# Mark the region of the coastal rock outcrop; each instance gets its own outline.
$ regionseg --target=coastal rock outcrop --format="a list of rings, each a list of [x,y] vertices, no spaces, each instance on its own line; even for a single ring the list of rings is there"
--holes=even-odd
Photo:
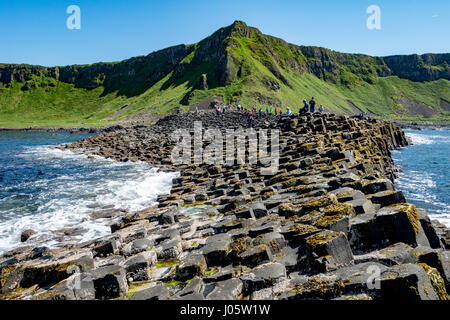
[[[171,194],[158,196],[158,206],[137,212],[124,212],[111,223],[111,235],[106,238],[55,250],[45,251],[45,259],[30,256],[32,248],[7,253],[0,261],[0,299],[196,299],[350,299],[373,300],[396,299],[423,300],[448,299],[449,282],[448,252],[441,232],[435,228],[425,212],[408,203],[400,190],[396,190],[394,182],[397,170],[390,155],[392,149],[407,146],[408,142],[402,130],[389,122],[367,118],[363,119],[327,114],[309,114],[280,119],[273,116],[255,120],[255,129],[279,130],[279,142],[270,148],[279,147],[278,168],[269,175],[261,175],[261,165],[239,164],[173,164],[169,157],[176,143],[169,136],[175,129],[185,127],[193,135],[193,122],[202,120],[203,130],[214,127],[222,131],[247,124],[241,112],[230,112],[220,115],[207,111],[200,113],[182,113],[162,119],[156,125],[114,130],[62,147],[69,149],[82,149],[87,152],[120,161],[143,161],[162,170],[176,170],[181,174],[173,180]]]

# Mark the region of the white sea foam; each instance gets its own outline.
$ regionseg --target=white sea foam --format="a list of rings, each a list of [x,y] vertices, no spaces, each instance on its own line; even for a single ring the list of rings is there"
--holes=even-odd
[[[8,217],[0,222],[0,254],[11,249],[21,246],[20,238],[21,232],[27,229],[32,229],[38,232],[26,244],[38,244],[52,247],[65,242],[55,241],[55,231],[65,228],[80,228],[86,231],[82,235],[76,236],[70,240],[82,242],[105,236],[110,233],[110,228],[105,219],[91,220],[89,215],[94,211],[104,207],[128,210],[130,212],[138,211],[156,204],[157,195],[169,193],[172,185],[172,179],[179,174],[175,172],[162,172],[143,163],[120,163],[98,157],[94,160],[88,159],[86,155],[78,152],[62,150],[48,147],[34,147],[26,150],[21,156],[25,158],[30,157],[35,161],[46,161],[62,168],[69,161],[86,166],[83,169],[92,167],[92,177],[87,169],[71,175],[60,174],[53,179],[35,181],[34,187],[38,186],[43,188],[41,195],[33,195],[41,198],[36,209],[28,214],[15,211],[21,209],[12,209],[6,212],[2,212],[2,218]]]
[[[410,138],[413,144],[413,145],[426,144],[433,144],[433,141],[430,136],[425,135],[417,133],[413,133],[409,132],[405,134],[407,135],[406,136]]]
[[[405,131],[406,136],[409,137],[414,145],[427,144],[446,143],[450,143],[450,139],[449,137],[445,135],[429,134],[429,132],[415,131],[414,132],[410,131]]]

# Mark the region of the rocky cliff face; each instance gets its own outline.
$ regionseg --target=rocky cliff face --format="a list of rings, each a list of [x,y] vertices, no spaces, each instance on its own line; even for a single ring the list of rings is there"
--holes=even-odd
[[[392,70],[392,74],[414,81],[431,81],[441,79],[450,79],[450,54],[426,54],[422,55],[400,55],[385,57],[383,59],[388,67]]]
[[[184,58],[193,50],[192,46],[179,45],[155,52],[143,57],[137,57],[122,61],[118,63],[99,63],[84,66],[78,65],[58,67],[48,67],[25,65],[0,65],[0,81],[4,83],[8,83],[12,81],[23,82],[32,80],[33,76],[39,77],[43,76],[53,78],[58,81],[73,84],[78,88],[92,89],[101,86],[105,87],[106,93],[118,90],[119,93],[132,94],[130,84],[137,90],[141,91],[145,88],[148,88],[171,72],[180,62]]]
[[[0,65],[0,82],[7,83],[14,81],[23,82],[31,80],[32,76],[48,76],[60,81],[75,84],[76,87],[91,89],[102,85],[112,90],[118,89],[129,81],[150,86],[173,70],[174,74],[172,82],[182,79],[196,68],[208,66],[204,71],[207,75],[208,86],[225,86],[241,74],[244,62],[229,51],[240,46],[236,39],[246,38],[254,41],[249,45],[253,51],[259,54],[261,62],[267,66],[277,78],[281,78],[278,68],[288,68],[300,73],[309,72],[324,80],[336,81],[343,66],[355,66],[351,71],[356,74],[382,76],[394,75],[414,81],[431,81],[441,79],[450,80],[450,54],[434,54],[380,57],[372,57],[364,55],[339,53],[325,48],[292,45],[280,39],[262,34],[259,30],[247,26],[244,22],[237,21],[230,26],[220,29],[209,37],[192,46],[179,45],[152,53],[147,56],[133,58],[117,63],[100,63],[84,66],[77,65],[51,68],[39,66],[23,65]],[[190,54],[194,56],[188,61],[182,61]],[[268,58],[276,62],[276,64],[271,63]]]

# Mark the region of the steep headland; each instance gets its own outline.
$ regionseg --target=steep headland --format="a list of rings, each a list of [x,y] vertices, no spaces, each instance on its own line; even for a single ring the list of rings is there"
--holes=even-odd
[[[98,126],[116,122],[153,123],[162,114],[169,114],[181,106],[187,110],[191,106],[198,105],[202,106],[213,97],[226,103],[239,103],[246,106],[266,105],[270,106],[298,108],[302,99],[314,97],[329,110],[346,115],[364,112],[392,119],[399,118],[448,120],[450,95],[450,54],[432,54],[401,56],[375,57],[359,54],[346,54],[319,47],[298,46],[262,33],[240,21],[236,21],[232,25],[220,29],[198,43],[190,45],[180,45],[154,52],[146,56],[136,57],[116,63],[102,63],[56,67],[49,67],[25,65],[0,65],[0,127],[57,126]]]

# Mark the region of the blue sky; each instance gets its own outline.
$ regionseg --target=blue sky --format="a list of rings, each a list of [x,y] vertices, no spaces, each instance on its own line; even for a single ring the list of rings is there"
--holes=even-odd
[[[188,44],[195,43],[222,27],[229,25],[235,20],[242,20],[268,34],[278,37],[295,44],[323,46],[337,51],[381,56],[397,54],[450,52],[450,0],[416,0],[343,0],[339,1],[323,0],[195,0],[188,1],[174,0],[121,1],[117,0],[0,0],[0,25],[2,37],[0,43],[0,63],[27,63],[47,66],[92,63],[102,61],[117,61],[183,43]],[[367,15],[366,10],[369,5],[378,5],[381,10],[381,30],[369,30],[366,26]],[[66,8],[71,5],[78,5],[81,10],[81,30],[69,30],[66,26],[67,15]]]

